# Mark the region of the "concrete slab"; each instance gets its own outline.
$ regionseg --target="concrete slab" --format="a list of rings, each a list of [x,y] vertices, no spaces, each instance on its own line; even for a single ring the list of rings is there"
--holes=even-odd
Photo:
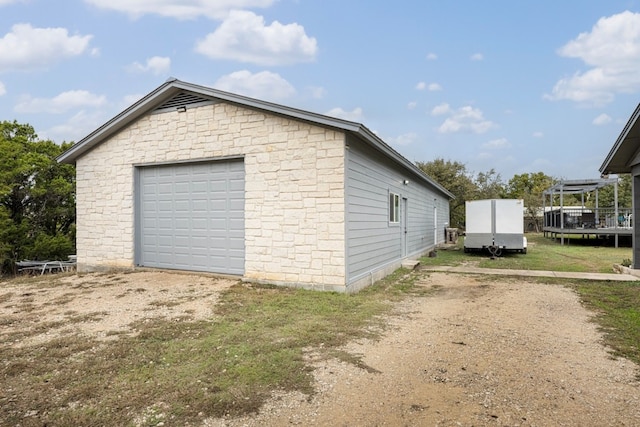
[[[603,273],[564,272],[547,271],[537,270],[519,270],[497,269],[462,266],[423,266],[420,270],[429,271],[476,274],[482,274],[508,276],[537,277],[548,277],[591,280],[614,281],[640,281],[640,277],[629,274]]]
[[[420,265],[420,261],[416,260],[406,260],[401,263],[403,268],[410,269],[412,270],[416,268]]]

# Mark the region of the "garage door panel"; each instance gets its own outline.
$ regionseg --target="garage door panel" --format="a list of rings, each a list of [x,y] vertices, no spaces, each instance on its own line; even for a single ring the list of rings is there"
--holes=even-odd
[[[225,177],[216,177],[216,181],[210,181],[209,184],[209,191],[212,193],[226,193],[228,184],[224,178]]]
[[[209,205],[208,200],[203,200],[197,199],[199,200],[192,200],[191,209],[193,213],[204,214],[209,210],[207,205]]]
[[[229,209],[232,213],[236,212],[239,216],[240,214],[244,215],[244,200],[234,199],[230,200],[229,201]]]
[[[229,245],[228,249],[229,249],[231,254],[237,254],[239,250],[240,251],[244,251],[244,242],[239,240],[234,239],[230,239]],[[236,256],[238,255],[233,255]]]
[[[192,218],[191,223],[191,225],[193,229],[193,231],[198,232],[206,233],[208,229],[207,225],[208,223],[208,219],[206,218]],[[193,238],[197,238],[200,236],[194,235]]]
[[[173,192],[173,187],[172,183],[164,183],[160,182],[159,184],[158,182],[157,192],[160,194],[172,194]]]
[[[209,218],[207,222],[211,230],[222,230],[227,231],[227,222],[226,218]]]
[[[244,165],[242,161],[227,161],[193,164],[181,164],[140,168],[139,173],[140,208],[139,217],[139,241],[137,245],[137,263],[144,266],[216,272],[232,274],[243,274],[245,249],[244,234]]]
[[[244,225],[244,219],[240,218],[230,218],[228,222],[229,222],[229,227],[232,231],[231,232],[233,236],[238,230],[239,232],[239,227],[243,227]],[[244,237],[244,233],[241,233],[243,237]]]
[[[162,200],[160,200],[155,203],[156,209],[159,212],[167,212],[171,214],[173,210],[173,201],[171,200],[166,201]],[[157,197],[163,197],[163,195],[161,194],[157,194]]]
[[[232,191],[242,191],[244,188],[244,181],[230,181],[229,184],[229,190]]]

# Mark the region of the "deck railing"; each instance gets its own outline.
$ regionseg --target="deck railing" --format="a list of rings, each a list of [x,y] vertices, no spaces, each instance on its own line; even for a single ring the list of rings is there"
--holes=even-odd
[[[612,208],[577,208],[558,208],[545,212],[544,218],[544,227],[575,229],[627,228],[633,228],[633,217],[631,208],[620,208],[616,209]]]

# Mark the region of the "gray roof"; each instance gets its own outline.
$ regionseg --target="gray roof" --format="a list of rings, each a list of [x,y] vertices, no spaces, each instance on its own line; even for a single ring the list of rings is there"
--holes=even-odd
[[[211,100],[221,100],[248,108],[258,109],[274,114],[304,121],[315,125],[333,128],[355,135],[370,146],[381,152],[387,157],[414,173],[419,178],[436,188],[450,198],[456,197],[427,175],[415,165],[396,151],[362,124],[285,106],[182,81],[171,78],[141,99],[79,141],[57,158],[58,162],[72,164],[77,159],[133,122],[162,105],[173,97],[186,91]]]
[[[640,115],[640,103],[631,116],[603,163],[599,170],[603,174],[607,174],[630,173],[633,165],[629,163],[636,157],[636,153],[640,147],[640,123],[637,122]]]

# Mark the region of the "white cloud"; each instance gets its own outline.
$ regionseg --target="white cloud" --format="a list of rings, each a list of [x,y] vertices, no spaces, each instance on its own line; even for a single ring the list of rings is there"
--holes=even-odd
[[[171,59],[167,57],[155,56],[147,59],[145,64],[140,64],[139,62],[135,62],[126,68],[131,72],[144,73],[150,72],[155,75],[159,75],[168,73],[170,69],[171,63]]]
[[[270,66],[286,65],[303,62],[314,61],[318,50],[316,39],[306,35],[304,27],[296,23],[284,25],[275,20],[269,25],[265,25],[264,18],[249,11],[234,10],[214,32],[207,35],[205,39],[196,43],[195,51],[213,59],[224,59]]]
[[[470,60],[475,61],[481,61],[485,58],[484,57],[482,53],[476,53],[470,56]]]
[[[426,59],[429,60],[435,60],[439,57],[434,53],[429,53],[428,55],[427,53]]]
[[[81,110],[64,123],[53,127],[44,132],[46,138],[58,141],[64,140],[68,142],[73,141],[77,141],[84,137],[104,123],[104,118],[103,113],[99,111],[91,113]]]
[[[483,144],[482,147],[488,149],[497,149],[508,148],[512,146],[506,138],[498,138],[500,139],[496,139],[486,142],[488,143]]]
[[[431,112],[432,115],[435,116],[441,115],[448,114],[452,112],[450,105],[446,103],[443,103],[433,108]]]
[[[448,104],[442,104],[432,109],[432,116],[448,114],[448,116],[442,124],[438,128],[438,133],[447,133],[470,132],[478,134],[484,133],[497,126],[492,122],[485,119],[481,110],[470,106],[465,106],[455,110],[451,109]]]
[[[131,106],[138,101],[142,99],[145,95],[146,94],[130,94],[125,96],[124,96],[120,103],[120,106],[119,110],[123,110]]]
[[[434,91],[441,91],[442,89],[442,87],[437,83],[430,83],[428,86],[428,90],[433,92]]]
[[[6,94],[6,89],[3,83],[0,80],[0,96],[2,96]]]
[[[415,89],[420,91],[425,89],[427,86],[428,85],[424,82],[420,82],[416,84]]]
[[[266,100],[278,100],[287,98],[293,96],[296,92],[293,86],[284,79],[278,74],[267,71],[264,71],[254,74],[246,70],[242,70],[221,77],[215,82],[214,87],[221,90]]]
[[[604,113],[602,113],[593,120],[593,124],[596,125],[600,126],[601,125],[605,125],[611,122],[612,122],[612,118],[608,115]]]
[[[561,79],[556,83],[550,94],[545,95],[545,98],[553,100],[568,100],[591,105],[603,105],[612,101],[617,93],[634,93],[640,90],[640,74],[638,70],[640,66],[640,14],[626,11],[619,14],[601,18],[592,28],[590,32],[581,33],[574,39],[559,49],[558,54],[565,57],[581,59],[590,69]]]
[[[397,146],[406,146],[412,144],[417,140],[418,136],[415,132],[409,132],[395,137],[387,138],[387,141],[391,144]]]
[[[350,111],[346,111],[341,108],[337,107],[327,112],[326,115],[346,120],[357,122],[362,122],[364,117],[362,108],[358,107],[354,108],[354,110]]]
[[[0,0],[0,7],[8,5],[12,3],[14,3],[18,1],[19,0]]]
[[[407,104],[407,109],[412,110],[416,108],[418,104],[417,103],[416,101],[412,101]]]
[[[10,32],[0,39],[0,71],[13,70],[22,70],[46,67],[63,59],[83,54],[87,49],[92,35],[82,36],[69,36],[66,28],[34,28],[29,24],[15,24]]]
[[[53,98],[33,98],[27,95],[22,98],[19,103],[15,106],[14,111],[22,113],[46,113],[59,114],[74,109],[82,107],[99,107],[106,104],[106,97],[102,95],[96,95],[84,90],[75,90],[61,93]]]
[[[147,14],[152,14],[184,20],[193,19],[202,16],[212,19],[223,19],[231,10],[237,9],[265,8],[272,5],[275,0],[133,0],[85,0],[86,3],[91,4],[99,8],[117,11],[126,14],[135,19]]]
[[[542,138],[544,137],[544,133],[541,131],[536,131],[531,135],[535,138]]]
[[[321,99],[325,97],[327,93],[326,89],[322,87],[318,87],[312,86],[308,88],[308,90],[311,94],[311,96],[315,99]]]

